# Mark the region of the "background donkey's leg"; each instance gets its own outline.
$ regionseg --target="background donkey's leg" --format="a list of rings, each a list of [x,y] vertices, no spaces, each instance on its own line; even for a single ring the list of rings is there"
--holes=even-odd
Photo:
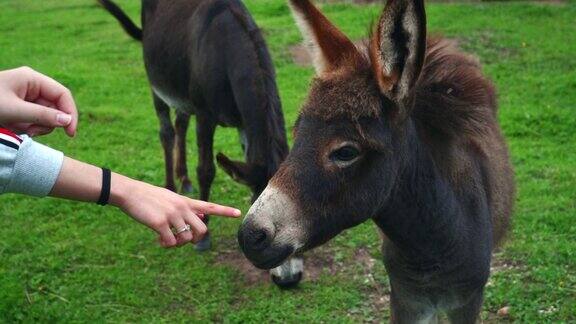
[[[196,126],[199,160],[197,168],[197,174],[200,190],[200,200],[209,201],[210,189],[216,173],[213,152],[213,142],[216,124],[213,120],[197,113],[197,124]],[[210,248],[210,234],[208,233],[203,240],[196,244],[196,249],[199,251],[203,251]],[[204,222],[208,225],[209,216],[205,214]]]
[[[177,178],[181,181],[181,191],[184,193],[191,193],[193,189],[191,182],[188,175],[187,161],[186,142],[187,131],[189,126],[190,116],[189,114],[177,111],[176,114],[175,126],[176,134],[176,146],[177,150],[176,165],[176,174]]]
[[[475,323],[479,320],[479,316],[481,309],[483,301],[483,288],[481,292],[476,293],[472,299],[465,305],[457,309],[448,312],[448,316],[451,323],[456,324],[471,324]]]
[[[303,276],[303,272],[304,268],[302,256],[293,256],[285,261],[283,264],[277,267],[270,270],[270,274],[273,281],[276,285],[282,288],[291,288],[296,286],[301,280]]]
[[[157,96],[153,93],[153,99],[155,108],[160,124],[159,136],[163,147],[165,162],[165,188],[176,192],[176,188],[174,178],[174,160],[173,155],[175,132],[170,117],[170,107]]]

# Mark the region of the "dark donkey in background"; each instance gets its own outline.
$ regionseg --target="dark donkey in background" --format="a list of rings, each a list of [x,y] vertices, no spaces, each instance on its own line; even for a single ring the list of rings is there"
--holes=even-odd
[[[197,173],[200,189],[200,199],[207,201],[215,174],[213,151],[213,138],[217,125],[239,128],[247,163],[232,161],[222,154],[217,155],[221,167],[236,180],[251,187],[255,198],[259,195],[288,153],[284,121],[271,58],[261,33],[244,5],[237,0],[142,0],[142,29],[138,28],[123,11],[109,0],[98,0],[101,5],[116,17],[128,34],[143,43],[144,60],[152,90],[155,108],[160,122],[160,137],[164,150],[166,170],[166,187],[175,191],[173,151],[176,145],[176,175],[182,182],[183,191],[191,191],[186,162],[186,135],[191,115],[196,115],[196,130],[199,158]],[[302,269],[296,269],[293,263],[300,265],[302,260],[295,260],[272,273],[274,281],[280,285],[290,285],[300,281]],[[196,246],[200,249],[206,249],[210,246],[208,234],[206,239]],[[175,129],[171,124],[170,107],[176,109]]]
[[[383,254],[391,286],[392,321],[396,323],[435,322],[438,312],[447,312],[452,323],[475,323],[482,305],[484,288],[489,276],[492,250],[503,238],[508,227],[514,196],[514,180],[506,145],[498,125],[495,92],[491,83],[483,75],[476,59],[460,52],[452,42],[438,38],[427,39],[423,0],[389,0],[369,44],[368,53],[362,53],[307,0],[291,0],[292,9],[314,55],[317,74],[295,127],[295,141],[292,151],[248,213],[238,234],[241,247],[248,258],[259,268],[274,267],[288,257],[324,243],[345,229],[359,224],[371,218],[384,234]]]

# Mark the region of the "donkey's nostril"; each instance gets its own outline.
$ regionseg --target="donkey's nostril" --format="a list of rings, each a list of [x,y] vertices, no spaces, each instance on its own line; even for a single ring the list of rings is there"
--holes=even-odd
[[[265,249],[270,246],[272,240],[272,236],[266,229],[260,228],[252,229],[245,232],[244,237],[244,242],[247,248],[253,251],[260,251]]]
[[[254,245],[260,245],[266,240],[267,236],[265,232],[264,231],[260,231],[254,234]]]

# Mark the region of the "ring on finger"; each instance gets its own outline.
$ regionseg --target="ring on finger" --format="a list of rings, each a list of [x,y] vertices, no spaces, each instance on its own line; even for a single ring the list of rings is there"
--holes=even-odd
[[[186,224],[186,225],[176,230],[173,230],[173,233],[176,235],[178,235],[185,232],[190,231],[191,231],[191,226],[188,224]]]

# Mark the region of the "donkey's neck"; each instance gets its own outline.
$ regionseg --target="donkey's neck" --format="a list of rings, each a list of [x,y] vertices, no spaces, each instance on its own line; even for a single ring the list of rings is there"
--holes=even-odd
[[[270,85],[274,89],[268,97],[269,103],[261,112],[258,117],[260,120],[249,125],[242,130],[244,144],[246,149],[245,153],[246,161],[250,164],[259,166],[264,168],[268,178],[272,177],[288,154],[288,146],[285,131],[285,126],[280,102],[275,92],[275,85]]]
[[[437,168],[427,148],[418,138],[414,131],[408,142],[410,160],[403,164],[408,166],[399,175],[395,189],[392,193],[389,204],[373,219],[393,244],[387,247],[395,258],[402,260],[405,265],[418,270],[427,271],[440,268],[447,264],[457,266],[459,262],[464,262],[476,253],[483,253],[482,249],[474,249],[469,240],[488,240],[482,244],[490,244],[490,224],[488,215],[475,215],[470,218],[470,213],[483,213],[475,196],[469,201],[462,197]]]
[[[275,82],[273,66],[267,61],[259,63],[264,68],[256,69],[251,72],[254,80],[258,80],[258,82],[254,82],[246,87],[247,101],[238,103],[243,106],[246,116],[243,127],[246,143],[246,161],[250,164],[259,166],[264,168],[267,178],[271,178],[288,154],[288,147],[285,129],[285,124],[280,100],[277,87]],[[269,60],[269,57],[263,53],[259,60]]]
[[[274,174],[288,153],[288,146],[285,131],[285,124],[278,90],[275,79],[275,72],[272,60],[262,33],[241,2],[232,1],[227,3],[233,16],[244,30],[248,41],[245,44],[244,51],[238,51],[236,47],[231,55],[235,56],[234,62],[242,62],[235,68],[242,78],[231,78],[238,82],[237,88],[245,92],[236,99],[244,118],[243,127],[246,143],[246,159],[249,164],[264,168],[268,178]],[[247,55],[245,51],[250,51],[255,55]],[[251,56],[255,61],[245,61]]]

